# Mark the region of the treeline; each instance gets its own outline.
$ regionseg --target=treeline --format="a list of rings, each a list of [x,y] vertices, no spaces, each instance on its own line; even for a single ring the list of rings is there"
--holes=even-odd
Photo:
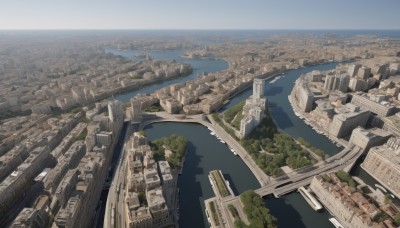
[[[297,140],[299,143],[311,150],[316,154],[322,158],[326,157],[325,156],[325,152],[322,150],[314,147],[307,141],[301,137],[300,136]]]
[[[235,228],[254,227],[258,227],[275,228],[277,220],[272,214],[271,216],[269,209],[265,207],[264,202],[261,197],[253,191],[249,190],[241,194],[240,198],[243,205],[243,209],[251,225],[246,225],[240,218],[236,218],[234,224]]]
[[[234,119],[237,114],[242,112],[243,108],[244,104],[245,106],[245,101],[241,101],[241,102],[230,108],[224,112],[223,116],[226,123],[231,123]],[[239,121],[240,123],[240,120]]]
[[[157,161],[163,160],[167,160],[172,168],[179,166],[187,150],[187,141],[185,137],[178,135],[174,134],[167,137],[165,137],[160,139],[154,140],[149,143],[152,149],[154,158]],[[172,154],[167,157],[165,157],[165,151],[164,147],[168,148],[167,149],[171,150]]]

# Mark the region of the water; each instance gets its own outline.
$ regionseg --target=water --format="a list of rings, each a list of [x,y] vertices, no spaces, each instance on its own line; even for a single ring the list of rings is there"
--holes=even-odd
[[[222,144],[216,137],[209,134],[210,132],[207,128],[199,124],[175,123],[166,122],[149,125],[145,130],[148,140],[153,140],[173,134],[184,135],[187,139],[189,144],[182,175],[178,178],[178,185],[180,189],[180,220],[179,222],[181,227],[208,227],[205,213],[204,200],[215,196],[209,182],[208,175],[211,170],[220,169],[236,195],[240,194],[246,190],[259,188],[260,186],[257,180],[242,160],[231,152],[226,144]]]
[[[301,195],[297,192],[283,196],[282,198],[274,198],[271,196],[267,197],[265,200],[267,206],[270,210],[271,214],[278,218],[277,225],[279,227],[290,228],[294,227],[299,228],[307,227],[308,228],[324,228],[335,227],[327,220],[331,217],[328,212],[324,211],[320,212],[316,212],[309,206]]]
[[[288,100],[288,96],[291,92],[294,86],[294,82],[300,75],[316,70],[320,70],[322,71],[336,68],[337,63],[331,63],[329,64],[312,66],[289,71],[281,78],[272,84],[268,83],[273,79],[266,80],[266,84],[265,95],[268,99],[269,102],[276,103],[276,107],[271,107],[270,110],[273,118],[279,129],[295,138],[301,137],[308,141],[315,147],[323,150],[329,155],[333,155],[341,150],[326,137],[317,133],[301,119],[295,115],[293,110]],[[224,107],[219,111],[223,111],[235,105],[241,101],[249,97],[252,93],[252,89],[250,88],[234,98]]]
[[[115,97],[117,99],[124,103],[129,102],[130,98],[140,93],[144,94],[151,93],[172,84],[181,83],[194,79],[199,75],[203,73],[210,73],[225,70],[228,68],[228,64],[225,60],[221,59],[190,59],[180,57],[186,52],[183,50],[178,50],[174,51],[150,51],[151,57],[155,60],[165,60],[169,61],[174,59],[178,62],[183,62],[192,64],[193,71],[189,76],[183,77],[171,80],[161,82],[132,91],[121,94]],[[114,49],[106,49],[106,52],[126,57],[135,61],[143,61],[143,59],[139,59],[134,56],[136,56],[145,53],[142,51],[136,50],[126,51],[122,51]]]
[[[204,209],[204,200],[214,196],[207,176],[210,170],[221,169],[226,179],[230,182],[236,195],[248,189],[257,189],[259,185],[256,179],[244,163],[229,150],[227,146],[219,142],[215,137],[210,135],[208,129],[200,125],[183,123],[159,123],[148,126],[145,130],[150,140],[159,138],[174,134],[184,135],[189,140],[189,149],[183,171],[178,182],[180,190],[180,227],[208,227]],[[293,87],[293,82],[302,74],[315,70],[325,70],[335,68],[336,64],[332,63],[289,71],[284,77],[272,84],[267,81],[265,94],[270,102],[274,102],[278,105],[271,109],[272,116],[280,129],[294,137],[302,137],[309,141],[312,145],[325,151],[330,155],[337,153],[339,149],[330,141],[323,136],[318,134],[295,115],[289,103],[287,98]],[[330,216],[327,212],[315,212],[297,192],[278,199],[267,197],[265,201],[273,214],[278,218],[278,227],[333,227],[328,220]],[[131,92],[117,96],[119,100],[126,102],[137,93],[149,93],[168,85],[194,79],[198,73],[205,71],[210,72],[227,69],[226,61],[218,60],[199,60],[183,59],[179,57],[185,51],[166,51],[164,52],[152,52],[152,58],[157,59],[184,61],[190,61],[195,70],[190,76],[160,83]],[[251,95],[252,90],[248,89],[233,99],[220,110],[225,110]],[[114,54],[119,54],[131,58],[135,55],[144,54],[139,51],[122,51],[112,50]],[[284,219],[288,217],[292,219]]]

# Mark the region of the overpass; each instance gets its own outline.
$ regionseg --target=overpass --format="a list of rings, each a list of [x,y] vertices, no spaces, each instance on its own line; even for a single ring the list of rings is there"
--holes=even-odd
[[[262,187],[254,191],[258,194],[263,197],[270,194],[274,194],[275,197],[279,197],[283,195],[296,190],[300,187],[310,184],[313,177],[325,173],[336,172],[336,171],[347,168],[350,169],[357,159],[361,156],[363,152],[362,148],[356,146],[350,149],[346,147],[341,153],[341,158],[325,163],[316,164],[314,168],[308,171],[304,172],[299,172],[295,175],[292,175],[292,177],[281,180],[267,186]]]

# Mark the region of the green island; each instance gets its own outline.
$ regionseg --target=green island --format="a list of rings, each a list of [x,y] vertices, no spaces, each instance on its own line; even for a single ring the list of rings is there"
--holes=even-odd
[[[282,174],[281,166],[288,166],[293,169],[297,169],[311,165],[315,162],[307,150],[300,145],[291,137],[285,133],[279,132],[271,116],[267,107],[264,113],[262,122],[245,138],[240,140],[241,144],[260,168],[268,175],[275,176]],[[237,129],[235,121],[238,120],[240,126],[239,114],[242,110],[244,103],[240,103],[222,113],[225,123],[231,123],[229,126],[222,121],[219,115],[214,113],[212,116],[215,121],[229,134],[236,139],[238,139],[233,128]],[[306,148],[307,143],[304,139],[299,143],[305,143]],[[321,156],[322,156],[322,152],[315,152]]]
[[[187,141],[185,137],[178,135],[174,134],[167,137],[165,137],[155,140],[151,141],[149,144],[153,152],[153,156],[156,161],[165,160],[170,164],[171,168],[173,168],[177,167],[181,165],[181,162],[187,150]],[[166,148],[172,152],[171,154],[167,156],[166,157],[165,152]]]
[[[256,227],[263,227],[272,228],[276,227],[276,223],[277,219],[272,215],[270,213],[269,209],[265,206],[264,202],[261,197],[252,190],[249,190],[244,192],[240,195],[240,199],[243,205],[244,205],[243,209],[250,223],[251,224],[247,225],[239,218],[236,218],[234,222],[235,228]]]
[[[211,170],[211,174],[216,183],[217,187],[217,188],[219,192],[222,197],[225,197],[230,195],[230,193],[223,178],[221,176],[220,172],[219,172],[216,170],[212,171]]]

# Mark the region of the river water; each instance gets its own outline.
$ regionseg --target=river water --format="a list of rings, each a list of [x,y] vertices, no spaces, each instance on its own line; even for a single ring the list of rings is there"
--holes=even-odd
[[[148,139],[152,140],[174,134],[184,135],[189,141],[188,151],[182,174],[177,182],[180,189],[180,227],[208,227],[203,200],[214,196],[212,189],[207,176],[210,170],[220,169],[230,183],[235,194],[239,194],[246,190],[260,187],[255,177],[240,158],[233,155],[227,146],[219,142],[215,137],[210,135],[207,128],[198,124],[178,123],[158,123],[147,126],[145,129]],[[300,75],[313,70],[326,70],[335,68],[336,63],[298,69],[290,71],[282,78],[271,84],[267,80],[265,94],[270,102],[277,103],[276,107],[271,108],[272,115],[279,128],[293,137],[303,137],[314,146],[324,150],[327,154],[332,155],[338,152],[340,149],[323,136],[318,134],[307,125],[294,114],[287,98],[296,80]],[[278,227],[334,227],[327,219],[331,216],[326,212],[315,212],[298,193],[292,193],[277,199],[266,196],[265,201],[272,214],[278,218]],[[177,61],[190,62],[194,68],[194,72],[190,76],[164,82],[138,90],[120,95],[115,97],[123,102],[127,102],[133,96],[138,93],[149,93],[168,85],[193,79],[202,72],[212,72],[220,70],[225,70],[228,66],[224,60],[201,60],[183,59],[179,57],[184,51],[167,51],[165,52],[151,52],[153,59],[162,59],[167,60],[176,59]],[[251,95],[251,89],[248,89],[231,100],[222,110],[229,108]],[[110,50],[115,54],[119,54],[131,58],[141,52]]]
[[[171,80],[160,82],[159,83],[144,87],[140,89],[129,92],[123,93],[115,97],[123,103],[129,102],[130,98],[140,93],[144,94],[151,93],[155,91],[170,85],[178,83],[182,83],[195,78],[204,73],[215,72],[224,70],[228,68],[228,63],[221,59],[191,59],[180,57],[186,52],[183,50],[178,50],[174,51],[152,51],[151,54],[152,59],[157,60],[165,60],[170,61],[174,59],[178,62],[183,62],[192,64],[193,71],[191,74],[185,77],[182,77]],[[106,53],[112,53],[116,55],[120,55],[130,59],[134,61],[143,61],[143,59],[137,58],[137,56],[144,53],[143,51],[131,50],[133,51],[123,51],[112,49],[106,49]]]

